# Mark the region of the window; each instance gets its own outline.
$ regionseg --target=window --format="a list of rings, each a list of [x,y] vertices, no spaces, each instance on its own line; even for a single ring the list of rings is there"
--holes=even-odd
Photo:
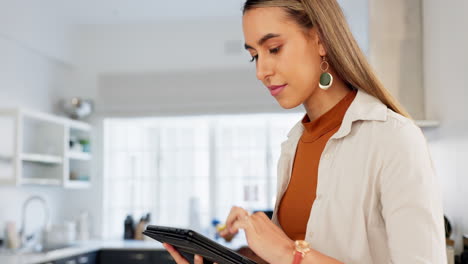
[[[104,237],[109,238],[122,237],[123,221],[129,213],[137,220],[146,213],[151,213],[151,223],[194,228],[203,232],[209,230],[212,219],[224,220],[233,204],[252,210],[273,209],[276,192],[276,165],[280,152],[280,145],[286,138],[287,133],[303,114],[227,115],[133,119],[105,119],[104,124]]]

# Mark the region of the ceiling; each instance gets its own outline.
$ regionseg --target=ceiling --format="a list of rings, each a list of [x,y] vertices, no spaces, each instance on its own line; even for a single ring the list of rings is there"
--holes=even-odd
[[[241,17],[241,10],[245,0],[0,0],[0,16],[16,16],[20,14],[26,19],[32,16],[36,15],[43,18],[47,17],[65,24],[136,24],[176,20],[180,21],[189,20],[199,20],[215,18],[235,18],[237,19]],[[360,10],[361,15],[366,10],[362,10],[362,6],[366,7],[367,0],[338,0],[345,10]]]
[[[151,0],[40,0],[41,6],[57,14],[59,13],[68,19],[70,23],[77,24],[116,24],[137,23],[167,20],[179,20],[198,19],[216,17],[239,17],[241,14],[241,7],[245,0]]]

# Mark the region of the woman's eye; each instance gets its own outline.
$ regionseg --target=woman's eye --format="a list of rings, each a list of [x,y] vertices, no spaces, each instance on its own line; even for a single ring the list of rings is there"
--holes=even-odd
[[[253,55],[250,61],[251,62],[253,62],[257,60],[258,59],[258,55],[255,55],[254,57]]]
[[[273,54],[275,54],[279,52],[280,48],[281,47],[277,47],[277,48],[270,49],[269,52]]]

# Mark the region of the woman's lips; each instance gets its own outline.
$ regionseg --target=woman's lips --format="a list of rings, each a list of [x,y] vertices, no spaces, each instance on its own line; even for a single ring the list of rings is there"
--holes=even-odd
[[[288,84],[283,84],[285,85],[276,85],[268,86],[268,90],[269,89],[272,96],[275,96],[279,94],[287,85]]]

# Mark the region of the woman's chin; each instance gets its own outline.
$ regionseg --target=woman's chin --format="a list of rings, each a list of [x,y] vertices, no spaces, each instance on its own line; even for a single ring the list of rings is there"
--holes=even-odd
[[[277,98],[277,101],[282,108],[287,109],[291,109],[296,107],[302,104],[300,103],[302,102],[297,102],[292,100],[288,100],[284,98]]]

